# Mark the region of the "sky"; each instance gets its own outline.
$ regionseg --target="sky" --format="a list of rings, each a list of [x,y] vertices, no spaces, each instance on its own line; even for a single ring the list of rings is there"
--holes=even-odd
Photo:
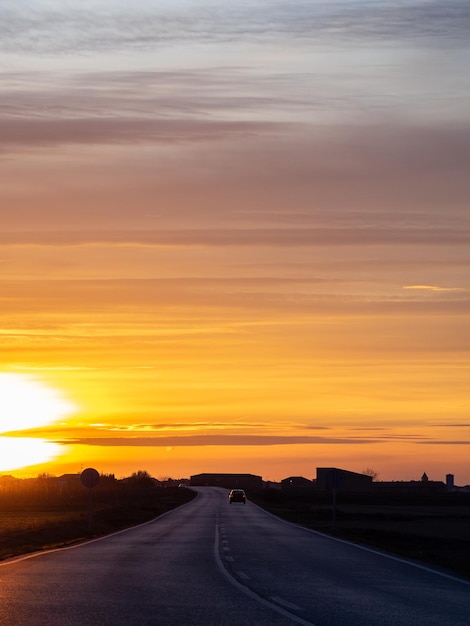
[[[0,15],[0,472],[23,476],[77,472],[89,466],[121,478],[142,469],[157,477],[184,477],[203,472],[249,472],[273,481],[296,475],[314,479],[317,467],[338,467],[359,472],[372,468],[381,480],[442,480],[451,472],[457,485],[470,484],[470,176],[470,6],[467,0],[241,0],[233,4],[214,0],[29,0],[1,0]]]

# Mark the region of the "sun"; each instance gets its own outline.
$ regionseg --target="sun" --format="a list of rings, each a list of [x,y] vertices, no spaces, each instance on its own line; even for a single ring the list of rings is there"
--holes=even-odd
[[[51,388],[33,377],[22,375],[1,373],[0,378],[0,433],[6,433],[12,431],[25,430],[50,424],[62,418],[76,410],[75,406],[64,398],[58,391]]]
[[[0,471],[11,470],[48,462],[60,454],[61,447],[57,444],[40,438],[31,437],[28,431],[35,428],[46,426],[58,421],[75,412],[77,408],[58,391],[48,386],[41,381],[31,376],[8,373],[0,373]],[[15,436],[4,436],[8,433]]]

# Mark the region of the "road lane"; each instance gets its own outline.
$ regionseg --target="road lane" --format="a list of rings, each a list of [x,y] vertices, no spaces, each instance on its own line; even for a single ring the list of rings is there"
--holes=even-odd
[[[246,505],[230,505],[221,508],[219,518],[220,545],[224,564],[238,582],[264,598],[319,626],[389,625],[464,626],[470,625],[470,583],[441,575],[428,568],[424,568],[396,559],[283,522],[248,502]]]

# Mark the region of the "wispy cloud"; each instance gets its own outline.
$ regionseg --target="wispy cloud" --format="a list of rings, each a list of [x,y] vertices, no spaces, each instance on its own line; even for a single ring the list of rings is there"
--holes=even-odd
[[[424,4],[413,1],[398,6],[382,0],[372,3],[359,1],[331,0],[327,2],[298,2],[294,5],[286,0],[267,3],[263,0],[255,0],[233,4],[221,11],[218,4],[207,0],[202,2],[134,2],[131,11],[128,4],[119,0],[85,0],[72,8],[56,0],[45,3],[29,0],[27,12],[11,0],[4,0],[2,7],[3,19],[0,31],[3,50],[37,51],[43,54],[81,52],[107,52],[116,50],[153,49],[172,44],[202,41],[219,44],[239,40],[294,40],[345,41],[349,44],[357,40],[416,42],[430,41],[435,45],[456,45],[456,41],[465,41],[469,16],[468,3],[460,0],[448,0],[445,5],[432,1]]]
[[[470,440],[446,440],[433,438],[433,436],[400,434],[390,435],[383,434],[372,436],[332,436],[286,435],[232,434],[212,434],[164,436],[153,437],[145,436],[107,437],[84,437],[58,440],[54,442],[66,445],[73,445],[138,447],[219,446],[267,446],[290,445],[369,445],[389,442],[390,444],[399,442],[411,444],[425,445],[466,445],[470,444]]]
[[[421,443],[425,443],[435,445],[461,445],[465,446],[470,445],[470,439],[468,440],[438,440],[422,442],[416,442],[417,444]]]
[[[270,132],[279,126],[272,123],[232,121],[224,121],[155,120],[86,118],[88,119],[50,120],[12,120],[0,119],[0,133],[2,137],[2,151],[15,146],[51,147],[62,144],[100,144],[121,143],[134,144],[154,142],[164,142],[170,144],[214,140],[231,137],[255,135],[264,132]]]
[[[470,428],[470,423],[462,422],[464,423],[447,423],[443,422],[445,423],[433,423],[432,426],[436,426],[450,428]]]
[[[228,121],[242,117],[263,123],[273,119],[272,112],[277,112],[276,118],[286,120],[286,111],[318,110],[331,105],[331,96],[320,94],[313,100],[299,88],[302,80],[311,80],[308,75],[293,76],[286,73],[273,71],[262,76],[251,75],[250,67],[216,67],[202,68],[146,71],[137,68],[133,71],[113,70],[70,74],[50,71],[41,73],[0,71],[0,82],[4,87],[0,117],[12,123],[31,120],[33,133],[41,124],[59,128],[67,121],[72,135],[74,121],[82,125],[89,119],[91,125],[119,119],[132,130],[139,131],[137,123],[148,123],[152,133],[151,120],[160,120],[160,124],[168,123],[169,130],[176,129],[179,122],[207,123]],[[344,98],[337,99],[336,106],[350,107],[352,103]]]
[[[148,437],[134,437],[104,438],[94,437],[56,441],[55,443],[66,445],[110,446],[137,447],[147,446],[152,447],[205,446],[264,446],[287,445],[318,444],[343,444],[347,445],[356,444],[360,445],[378,443],[376,439],[363,438],[321,437],[308,436],[244,435],[194,435],[188,436]]]
[[[465,288],[453,287],[445,287],[434,285],[408,285],[403,287],[403,289],[410,290],[424,291],[441,292],[446,292],[465,291]]]
[[[360,227],[353,228],[294,228],[274,229],[270,228],[196,229],[129,231],[110,230],[104,231],[77,231],[7,232],[3,231],[0,235],[0,245],[59,246],[108,245],[123,246],[208,246],[212,247],[241,246],[273,246],[277,247],[320,246],[336,245],[341,246],[386,245],[434,245],[438,244],[453,245],[468,245],[470,241],[470,230],[429,228],[425,226],[412,228],[400,228]],[[440,289],[432,286],[408,286],[403,289]]]
[[[235,421],[231,420],[223,421],[202,421],[154,423],[120,424],[104,423],[96,425],[96,429],[111,432],[117,431],[131,434],[147,432],[160,433],[169,431],[173,432],[186,431],[198,432],[199,431],[216,431],[225,430],[236,431],[241,430],[245,431],[262,430],[278,431],[298,429],[304,427],[302,424],[282,421],[268,424],[254,420],[243,419],[239,419]],[[322,426],[312,426],[308,429],[315,430],[328,430],[331,428]]]

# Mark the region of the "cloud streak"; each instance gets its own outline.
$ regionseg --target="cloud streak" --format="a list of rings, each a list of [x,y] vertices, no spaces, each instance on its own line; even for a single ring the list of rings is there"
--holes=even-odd
[[[248,136],[271,132],[280,126],[271,123],[230,121],[224,122],[220,121],[158,120],[135,120],[98,118],[88,119],[48,120],[14,119],[0,120],[0,133],[2,137],[2,151],[9,147],[51,147],[63,144],[97,145],[118,143],[135,145],[140,143],[159,142],[171,144],[225,139],[236,136]]]
[[[463,288],[451,287],[445,287],[434,285],[408,285],[403,287],[403,289],[408,290],[424,291],[439,292],[444,292],[463,291]]]
[[[138,447],[175,447],[182,446],[186,447],[201,446],[267,446],[313,444],[356,444],[360,445],[377,443],[378,439],[366,438],[319,437],[309,436],[243,435],[193,435],[191,436],[147,437],[140,437],[126,438],[122,437],[112,438],[105,438],[95,437],[56,441],[55,443],[66,445],[109,446]]]
[[[412,1],[405,4],[405,8],[380,0],[373,3],[333,0],[329,2],[301,1],[294,4],[284,1],[267,3],[263,0],[242,1],[221,10],[219,4],[206,0],[198,3],[189,1],[150,3],[140,1],[133,3],[131,12],[127,3],[117,0],[86,0],[72,8],[56,0],[49,1],[46,5],[30,0],[27,11],[21,9],[11,0],[4,0],[2,27],[0,31],[3,51],[23,50],[26,54],[34,50],[43,54],[61,53],[70,54],[76,51],[100,53],[121,50],[143,49],[150,50],[178,43],[187,45],[202,40],[210,44],[222,44],[236,41],[293,41],[346,42],[350,44],[356,41],[415,43],[453,46],[468,40],[466,26],[469,21],[468,3],[463,0],[448,0],[445,5],[432,1],[424,4]]]
[[[332,246],[395,245],[468,245],[470,241],[470,230],[428,228],[425,226],[412,228],[396,228],[388,229],[377,227],[339,228],[312,228],[298,229],[294,228],[276,229],[265,228],[245,229],[188,229],[123,232],[114,230],[102,231],[80,231],[4,232],[0,234],[0,244],[6,246],[10,245],[71,246],[98,245],[167,247],[165,246],[207,246],[211,247],[244,246],[305,247],[318,246]],[[418,289],[411,286],[404,289]]]
[[[470,440],[435,440],[431,436],[413,435],[383,435],[367,437],[334,436],[328,437],[302,435],[298,436],[294,435],[216,434],[203,434],[203,435],[145,437],[85,437],[74,439],[58,440],[54,443],[65,445],[79,445],[113,447],[189,447],[212,446],[273,446],[296,445],[373,445],[386,442],[392,443],[397,442],[422,445],[461,445],[466,446],[470,444]]]

